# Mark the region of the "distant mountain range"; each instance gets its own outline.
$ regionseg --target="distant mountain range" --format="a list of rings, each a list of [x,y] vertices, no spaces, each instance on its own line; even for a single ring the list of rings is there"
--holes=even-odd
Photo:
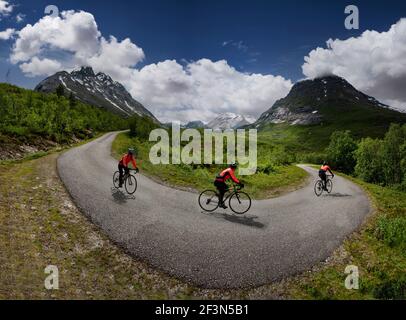
[[[215,129],[219,129],[223,130],[228,129],[235,129],[251,124],[252,122],[242,115],[237,114],[228,112],[230,113],[223,113],[219,115],[214,119],[207,124],[206,126],[214,130]]]
[[[337,76],[327,76],[311,80],[307,80],[296,83],[286,97],[277,101],[270,109],[263,113],[260,117],[254,124],[255,127],[260,128],[268,124],[280,124],[284,123],[292,125],[315,125],[325,123],[334,123],[345,117],[353,121],[358,121],[367,118],[369,118],[376,122],[382,121],[383,125],[385,122],[385,118],[395,119],[399,116],[399,120],[406,119],[406,115],[395,110],[373,98],[359,91],[344,79]]]
[[[45,79],[36,86],[35,91],[46,93],[52,93],[56,92],[58,87],[63,86],[66,96],[73,94],[75,98],[84,103],[105,109],[126,118],[133,115],[146,116],[152,119],[154,122],[159,123],[155,116],[140,103],[134,99],[121,83],[115,81],[108,75],[100,72],[96,74],[91,67],[83,67],[79,70],[76,70],[70,73],[63,71],[57,73]]]
[[[206,124],[204,122],[200,121],[192,121],[188,123],[185,126],[185,128],[192,129],[197,129],[201,128],[205,129],[208,128]]]
[[[218,130],[235,129],[240,128],[253,123],[254,121],[253,119],[249,119],[249,121],[247,117],[233,113],[222,113],[208,123],[206,124],[202,121],[198,120],[189,122],[185,124],[181,124],[181,128],[188,129],[209,129]],[[171,127],[173,123],[169,122],[164,124],[165,127]]]

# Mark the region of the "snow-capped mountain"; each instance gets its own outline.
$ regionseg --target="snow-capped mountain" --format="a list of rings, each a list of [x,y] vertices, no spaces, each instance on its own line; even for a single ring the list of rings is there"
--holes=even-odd
[[[206,126],[211,129],[219,129],[223,130],[228,129],[236,129],[246,125],[248,125],[252,123],[251,119],[245,117],[241,115],[233,113],[223,113],[218,116],[207,124]]]
[[[83,67],[79,70],[76,70],[69,73],[65,71],[58,72],[39,83],[35,89],[37,91],[47,93],[52,93],[56,92],[57,88],[62,85],[66,96],[73,94],[75,98],[82,102],[98,107],[104,108],[112,112],[120,115],[124,117],[129,117],[135,114],[142,116],[148,116],[156,122],[159,122],[150,111],[149,111],[140,103],[134,99],[121,83],[114,81],[110,76],[100,72],[96,74],[91,67]]]

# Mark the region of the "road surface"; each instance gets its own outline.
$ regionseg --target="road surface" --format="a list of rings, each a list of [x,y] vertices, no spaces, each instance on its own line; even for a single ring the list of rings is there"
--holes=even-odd
[[[312,175],[311,183],[303,188],[275,199],[254,201],[251,210],[244,216],[233,215],[230,210],[220,209],[213,213],[203,213],[198,204],[198,195],[161,185],[141,175],[137,175],[139,189],[132,198],[113,188],[112,175],[117,169],[117,161],[111,157],[111,145],[117,133],[110,133],[87,144],[65,152],[58,158],[58,170],[61,178],[77,206],[116,243],[122,247],[130,254],[171,275],[204,288],[237,288],[263,285],[309,269],[317,263],[326,259],[342,243],[344,239],[361,225],[370,211],[369,199],[358,186],[340,177],[334,178],[334,189],[332,195],[324,195],[318,198],[314,195],[313,186],[318,173],[309,167],[302,167]]]

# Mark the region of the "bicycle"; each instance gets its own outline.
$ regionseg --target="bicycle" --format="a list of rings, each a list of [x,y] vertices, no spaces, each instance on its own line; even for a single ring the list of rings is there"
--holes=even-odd
[[[224,196],[223,202],[229,201],[229,206],[232,211],[237,214],[244,214],[250,210],[252,202],[250,197],[247,193],[240,191],[244,188],[241,185],[237,186],[234,183],[232,190],[228,190]],[[212,190],[205,190],[200,194],[198,199],[199,205],[204,211],[209,212],[213,212],[219,207],[220,203],[219,199],[219,195],[216,191]]]
[[[137,180],[134,175],[133,176],[130,172],[132,171],[136,173],[139,171],[134,169],[130,169],[125,173],[123,177],[123,183],[125,187],[126,192],[131,195],[135,193],[137,189]],[[116,189],[118,189],[121,187],[119,186],[120,182],[119,178],[120,174],[119,171],[116,171],[113,176],[113,184]]]
[[[314,191],[317,197],[319,197],[322,195],[323,191],[325,191],[329,194],[331,194],[333,188],[333,184],[332,180],[334,176],[330,175],[327,175],[326,186],[326,188],[324,188],[324,183],[321,179],[315,182]]]

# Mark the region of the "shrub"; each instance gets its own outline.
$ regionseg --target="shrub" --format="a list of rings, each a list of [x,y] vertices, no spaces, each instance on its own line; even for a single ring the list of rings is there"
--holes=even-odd
[[[395,300],[402,300],[406,299],[406,274],[402,273],[390,279],[386,279],[382,281],[382,283],[377,286],[373,289],[373,294],[374,298],[378,299]]]
[[[386,217],[382,217],[378,220],[377,227],[375,233],[376,237],[381,240],[387,245],[392,248],[399,248],[402,250],[406,250],[406,217],[400,216],[402,217],[390,218]]]
[[[270,161],[273,165],[280,166],[289,165],[295,162],[295,156],[291,153],[287,152],[285,148],[282,146],[276,146],[272,151],[270,155]]]
[[[269,174],[274,173],[277,171],[276,167],[272,164],[270,163],[266,163],[268,164],[259,164],[257,168],[257,172],[262,173],[269,175]]]

